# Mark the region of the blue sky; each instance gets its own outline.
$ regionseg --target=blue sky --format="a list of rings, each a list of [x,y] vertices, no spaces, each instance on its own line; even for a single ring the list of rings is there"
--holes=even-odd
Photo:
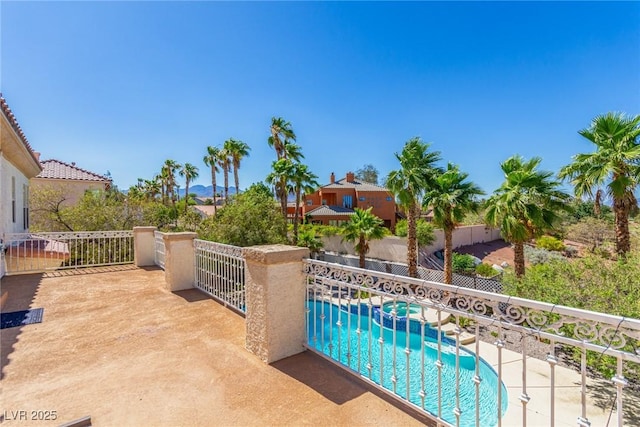
[[[282,116],[292,124],[311,170],[326,184],[332,171],[339,177],[370,162],[384,175],[399,166],[394,156],[412,136],[420,136],[447,160],[458,164],[489,194],[502,183],[499,163],[514,154],[543,157],[543,169],[556,171],[576,153],[593,150],[577,133],[595,116],[612,110],[640,115],[640,2],[550,2],[411,2],[407,3],[365,2],[296,3],[210,2],[0,2],[1,23],[1,90],[34,148],[46,159],[56,158],[102,174],[110,171],[115,182],[122,190],[157,173],[165,159],[192,163],[201,169],[196,184],[210,185],[210,173],[202,161],[207,145],[221,145],[229,136],[245,141],[253,150],[240,169],[241,188],[265,178],[275,155],[266,143],[271,116]]]

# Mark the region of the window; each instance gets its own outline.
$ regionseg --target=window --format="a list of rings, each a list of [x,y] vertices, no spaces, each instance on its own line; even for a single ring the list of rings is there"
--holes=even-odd
[[[388,202],[392,201],[392,197],[391,196],[387,196],[386,199],[387,203]]]
[[[343,196],[343,207],[348,208],[352,208],[353,206],[353,197],[350,195],[347,195]]]
[[[309,199],[307,200],[306,201],[306,205],[310,206],[312,205],[312,201],[313,200]]]
[[[29,187],[26,183],[23,186],[23,228],[24,230],[28,230],[29,226]]]
[[[361,196],[357,199],[361,202],[363,202],[367,199],[363,196]]]
[[[16,221],[16,190],[15,185],[16,187],[15,177],[11,177],[11,186],[12,206],[12,222],[15,223]]]
[[[326,199],[322,199],[322,205],[327,205],[327,203]]]

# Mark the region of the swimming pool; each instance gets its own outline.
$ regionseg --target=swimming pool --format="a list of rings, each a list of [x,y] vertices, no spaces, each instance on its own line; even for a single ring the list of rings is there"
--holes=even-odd
[[[398,302],[396,303],[390,302],[384,304],[382,308],[385,313],[390,313],[395,309],[397,316],[405,317],[411,314],[417,314],[421,313],[421,306],[414,304],[409,304],[405,302]]]
[[[438,370],[436,362],[438,358],[437,330],[432,329],[424,335],[396,328],[395,337],[392,328],[382,327],[369,314],[367,305],[351,306],[348,310],[323,301],[310,301],[307,326],[308,346],[318,351],[348,367],[399,396],[405,398],[434,415],[438,415]],[[461,413],[460,427],[475,427],[476,404],[475,365],[475,354],[461,348],[459,360],[459,393]],[[457,424],[454,412],[456,404],[456,350],[450,339],[442,337],[441,342],[441,358],[442,362],[441,395],[442,418],[453,425]],[[484,360],[480,359],[479,374],[481,379],[479,393],[480,426],[495,426],[498,420],[497,409],[498,378],[496,373]],[[504,384],[500,384],[502,396],[501,413],[505,413],[507,406],[507,391]],[[421,392],[424,383],[425,395],[423,408]],[[409,348],[408,363],[405,348]]]

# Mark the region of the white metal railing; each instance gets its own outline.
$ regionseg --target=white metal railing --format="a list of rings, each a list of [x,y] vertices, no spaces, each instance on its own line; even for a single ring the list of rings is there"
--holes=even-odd
[[[304,260],[307,291],[307,336],[306,347],[371,382],[390,395],[424,411],[440,424],[467,426],[516,425],[554,425],[577,420],[579,426],[590,425],[590,417],[603,415],[603,410],[589,403],[587,355],[613,357],[615,373],[605,388],[614,396],[608,416],[622,427],[625,416],[632,416],[634,404],[625,412],[622,389],[629,384],[624,373],[640,371],[640,320],[604,314],[389,274],[315,260]],[[561,351],[568,348],[576,351],[580,371],[568,386],[560,381],[568,374],[556,375]],[[546,360],[531,360],[528,353],[534,342],[547,350]],[[506,352],[507,337],[519,336],[521,347],[520,353]],[[480,342],[480,333],[489,331],[492,343]],[[574,393],[574,406],[567,405],[569,393]],[[476,343],[465,346],[460,343],[469,337]],[[529,373],[534,363],[541,372]],[[529,376],[535,383],[527,389]],[[504,381],[509,382],[509,392],[504,385]]]
[[[225,305],[234,308],[242,313],[246,312],[245,303],[245,261],[242,255],[242,248],[204,240],[194,239],[195,255],[195,286],[208,294]]]
[[[68,269],[133,263],[134,254],[133,243],[133,232],[129,230],[121,231],[61,232],[23,233],[5,233],[3,240],[7,274],[14,274],[40,272],[51,270]]]
[[[159,231],[154,231],[155,252],[154,259],[155,265],[164,269],[165,267],[165,246],[163,236],[165,234]]]

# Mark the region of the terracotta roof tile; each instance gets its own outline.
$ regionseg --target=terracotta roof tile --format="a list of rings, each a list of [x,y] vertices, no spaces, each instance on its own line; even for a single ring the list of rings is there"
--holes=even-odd
[[[37,163],[39,163],[38,156],[34,152],[23,131],[17,121],[14,114],[11,110],[1,92],[0,93],[0,109],[2,113],[7,119],[15,132],[18,136],[30,154]]]
[[[101,182],[110,182],[110,179],[106,177],[86,170],[78,167],[74,163],[70,164],[53,159],[41,161],[41,163],[43,170],[36,178],[55,179],[64,179]]]
[[[324,205],[326,206],[321,206],[308,212],[307,215],[314,216],[346,216],[354,214],[354,210],[340,206],[330,206]]]
[[[324,189],[327,188],[331,189],[332,188],[336,189],[343,188],[353,188],[359,191],[389,191],[387,188],[374,184],[356,179],[349,183],[346,178],[344,178],[339,180],[332,184],[328,184],[321,187]]]

